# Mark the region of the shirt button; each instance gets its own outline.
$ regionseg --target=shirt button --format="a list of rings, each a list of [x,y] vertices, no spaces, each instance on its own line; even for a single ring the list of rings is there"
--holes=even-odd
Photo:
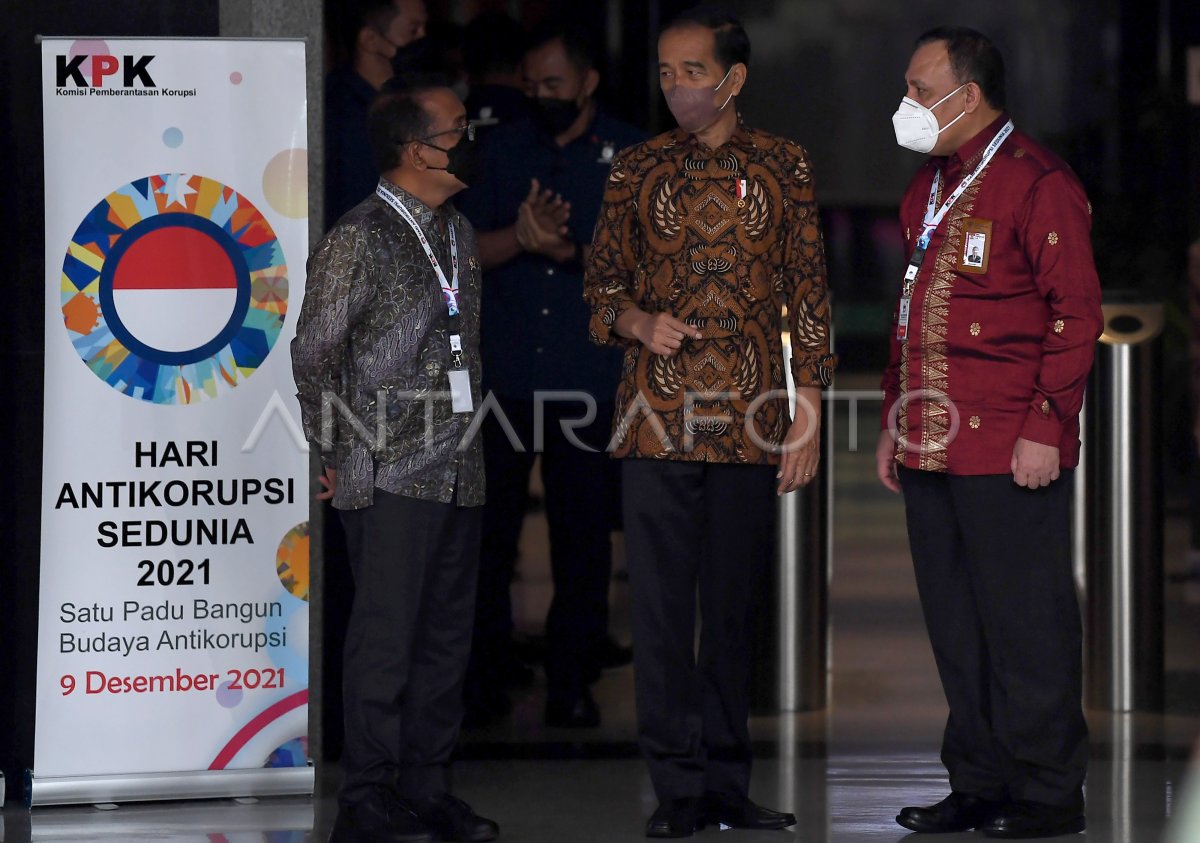
[[[541,312],[543,316],[547,316],[550,314],[550,310],[547,308],[542,308]]]
[[[540,354],[543,353],[543,347],[537,347],[536,350],[536,352]]]
[[[547,268],[546,273],[548,276],[552,276],[556,273],[555,272],[554,268],[550,267],[552,268]]]

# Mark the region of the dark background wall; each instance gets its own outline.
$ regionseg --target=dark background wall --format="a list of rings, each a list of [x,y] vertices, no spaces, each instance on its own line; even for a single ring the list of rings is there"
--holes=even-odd
[[[1095,205],[1095,247],[1105,291],[1167,302],[1171,323],[1167,344],[1165,478],[1176,491],[1194,448],[1189,435],[1185,258],[1188,244],[1200,237],[1200,106],[1185,99],[1185,49],[1200,45],[1200,4],[1192,0],[1010,0],[1004,3],[896,2],[892,0],[744,0],[725,4],[743,18],[754,44],[750,82],[740,104],[748,122],[795,138],[812,152],[825,221],[840,348],[848,371],[876,371],[882,359],[885,320],[902,266],[894,204],[920,158],[895,147],[889,118],[903,92],[902,78],[915,36],[936,23],[965,23],[991,33],[1007,55],[1012,112],[1019,126],[1058,150],[1079,173]],[[0,94],[0,156],[7,178],[0,227],[7,235],[2,282],[9,293],[9,318],[0,333],[9,396],[6,404],[0,575],[0,767],[8,777],[10,798],[18,798],[23,770],[31,763],[40,498],[44,268],[40,65],[34,35],[159,36],[217,36],[222,0],[55,0],[51,3],[5,1]],[[540,0],[427,0],[436,18],[462,23],[483,7],[515,10],[527,24],[565,8],[585,19],[607,48],[603,99],[618,116],[658,131],[670,125],[653,73],[656,35],[661,24],[690,3],[673,0],[562,2]]]

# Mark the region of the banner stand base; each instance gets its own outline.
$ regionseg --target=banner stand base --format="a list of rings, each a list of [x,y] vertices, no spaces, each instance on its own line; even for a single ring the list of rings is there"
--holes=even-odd
[[[107,802],[117,803],[137,801],[312,795],[315,781],[314,769],[311,765],[304,767],[272,768],[87,776],[39,777],[29,771],[28,806],[91,804]]]

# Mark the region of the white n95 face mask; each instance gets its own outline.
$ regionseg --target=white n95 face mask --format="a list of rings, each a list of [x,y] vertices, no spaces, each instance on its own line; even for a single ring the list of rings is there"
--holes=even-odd
[[[906,96],[902,100],[892,119],[897,142],[901,146],[922,153],[928,153],[933,149],[941,132],[948,128],[965,115],[965,110],[943,127],[939,127],[938,121],[932,110],[965,87],[965,82],[929,108]]]

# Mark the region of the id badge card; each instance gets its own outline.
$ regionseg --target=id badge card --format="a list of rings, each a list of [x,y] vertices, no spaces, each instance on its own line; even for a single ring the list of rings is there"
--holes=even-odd
[[[453,413],[470,412],[474,409],[471,391],[470,375],[468,369],[452,369],[448,371]]]
[[[902,341],[906,339],[910,319],[911,301],[909,297],[905,296],[900,299],[898,319],[897,322],[897,339]]]
[[[963,245],[962,252],[959,258],[959,271],[972,274],[985,274],[988,268],[993,224],[991,220],[971,217],[966,219],[963,224]]]

